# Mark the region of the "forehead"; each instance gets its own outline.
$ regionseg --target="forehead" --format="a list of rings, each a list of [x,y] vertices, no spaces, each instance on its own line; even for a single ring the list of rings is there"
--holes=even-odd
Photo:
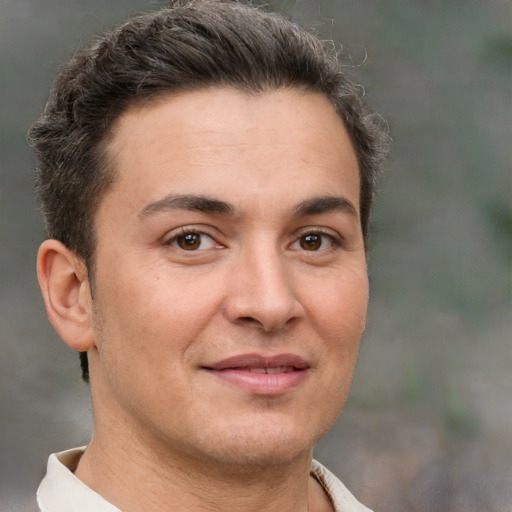
[[[233,200],[261,195],[268,184],[281,181],[305,191],[310,187],[325,181],[323,195],[328,195],[333,183],[349,189],[356,194],[355,202],[358,209],[359,174],[356,156],[348,135],[340,118],[327,98],[323,94],[287,89],[251,95],[227,87],[163,96],[150,104],[134,107],[120,116],[114,128],[114,134],[107,148],[111,160],[114,164],[116,177],[111,190],[103,199],[107,203],[115,198],[136,208],[144,208],[144,202],[172,192],[176,194],[196,192],[226,196],[232,196]],[[269,199],[275,190],[267,190]]]

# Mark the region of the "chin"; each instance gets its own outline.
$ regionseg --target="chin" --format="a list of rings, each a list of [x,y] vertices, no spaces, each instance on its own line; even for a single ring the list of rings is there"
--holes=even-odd
[[[238,467],[268,467],[289,465],[301,458],[310,457],[313,447],[321,436],[304,430],[303,426],[297,422],[293,427],[285,423],[273,423],[263,425],[257,425],[233,426],[228,437],[224,439],[218,439],[212,443],[210,454],[217,462],[224,462],[227,466]]]

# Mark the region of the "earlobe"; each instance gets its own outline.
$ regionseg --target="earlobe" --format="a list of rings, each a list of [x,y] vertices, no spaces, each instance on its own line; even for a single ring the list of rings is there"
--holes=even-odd
[[[37,265],[37,275],[49,319],[55,329],[65,342],[73,349],[81,352],[89,350],[95,345],[92,312],[92,300],[86,266],[80,258],[57,240],[49,239],[42,243],[38,252]]]

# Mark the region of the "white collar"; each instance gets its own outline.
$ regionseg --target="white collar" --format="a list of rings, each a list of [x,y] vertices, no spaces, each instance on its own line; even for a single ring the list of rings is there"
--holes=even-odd
[[[40,512],[122,512],[118,508],[107,501],[76,477],[73,472],[85,450],[85,446],[50,455],[48,460],[47,473],[41,483],[37,492],[37,500]],[[367,508],[359,503],[339,479],[317,461],[312,460],[311,474],[318,480],[332,500],[336,512],[372,512]]]
[[[47,473],[40,485],[37,492],[37,502],[41,512],[122,512],[118,509],[88,487],[74,475],[71,469],[75,468],[86,447],[82,447],[51,455],[48,460]]]

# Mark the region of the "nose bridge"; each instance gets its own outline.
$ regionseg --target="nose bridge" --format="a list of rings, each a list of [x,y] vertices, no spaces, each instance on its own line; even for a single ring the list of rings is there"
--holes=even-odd
[[[294,284],[285,257],[275,241],[269,236],[263,236],[242,248],[232,277],[228,300],[228,311],[231,321],[238,323],[256,323],[266,331],[278,330],[283,327],[300,313],[300,306],[295,295]]]

